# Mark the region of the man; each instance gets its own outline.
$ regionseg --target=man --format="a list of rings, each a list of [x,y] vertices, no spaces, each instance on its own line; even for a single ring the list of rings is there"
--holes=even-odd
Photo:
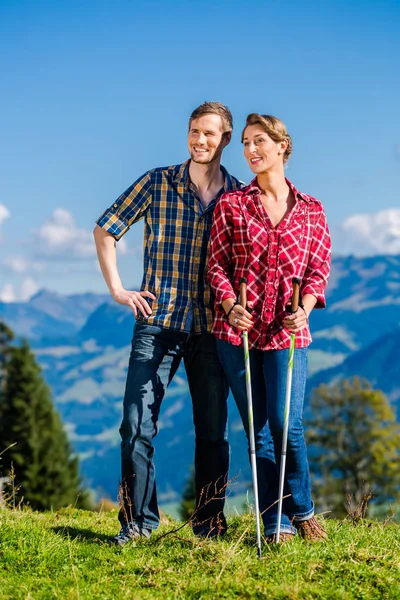
[[[207,251],[214,207],[222,192],[237,189],[241,184],[220,165],[223,149],[230,142],[232,133],[232,115],[226,107],[217,102],[206,102],[193,111],[189,121],[188,146],[191,159],[181,165],[153,169],[142,176],[98,219],[94,234],[100,264],[104,278],[114,299],[130,307],[137,319],[133,339],[124,399],[121,437],[123,505],[119,517],[122,531],[109,541],[120,546],[140,536],[148,537],[159,526],[152,438],[157,434],[157,422],[161,403],[167,388],[183,357],[192,400],[195,435],[195,463],[196,513],[192,528],[197,535],[211,537],[222,535],[227,529],[223,513],[224,493],[229,465],[229,446],[226,436],[228,387],[217,356],[214,338],[211,334],[212,316],[212,302],[206,273]],[[141,291],[124,290],[117,268],[115,244],[132,224],[143,218],[145,222],[144,235],[144,273]]]

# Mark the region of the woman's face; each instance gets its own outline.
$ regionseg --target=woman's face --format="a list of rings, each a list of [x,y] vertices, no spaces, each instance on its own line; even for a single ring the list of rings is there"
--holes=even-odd
[[[283,155],[287,145],[286,141],[278,142],[273,141],[262,127],[258,124],[247,126],[244,132],[243,140],[244,150],[244,155],[248,163],[250,168],[256,175],[264,173],[283,163]]]

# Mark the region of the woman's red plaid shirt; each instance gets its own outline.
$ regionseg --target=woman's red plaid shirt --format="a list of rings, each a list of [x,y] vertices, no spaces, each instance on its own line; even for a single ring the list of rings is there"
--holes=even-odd
[[[242,344],[241,333],[229,324],[221,304],[225,299],[238,297],[240,278],[245,277],[248,283],[247,293],[248,301],[253,302],[254,327],[249,331],[249,347],[264,350],[275,350],[288,348],[290,344],[290,333],[282,324],[286,313],[285,306],[290,300],[292,292],[291,281],[293,277],[301,278],[301,295],[312,294],[317,298],[316,308],[325,308],[325,292],[330,272],[331,242],[323,206],[319,200],[297,191],[293,184],[287,180],[296,201],[295,206],[277,227],[273,227],[260,199],[261,192],[255,178],[248,186],[236,191],[225,193],[217,203],[214,213],[210,244],[208,277],[215,296],[215,315],[212,332],[219,338],[236,345]],[[296,334],[295,346],[299,348],[308,346],[312,340],[308,327]]]

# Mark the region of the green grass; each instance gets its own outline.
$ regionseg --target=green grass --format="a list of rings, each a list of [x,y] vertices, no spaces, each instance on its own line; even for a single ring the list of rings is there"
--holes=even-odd
[[[229,518],[229,530],[223,541],[205,541],[195,538],[187,525],[175,534],[161,536],[177,527],[177,522],[165,517],[160,528],[149,541],[141,541],[123,548],[107,547],[106,538],[117,531],[117,513],[91,513],[69,508],[58,512],[41,514],[28,511],[0,510],[0,600],[85,599],[114,600],[191,598],[196,599],[213,599],[222,598],[284,600],[311,599],[329,600],[400,599],[400,527],[393,523],[365,521],[355,526],[351,523],[332,520],[324,521],[330,536],[329,542],[311,544],[299,539],[280,546],[264,546],[262,561],[258,560],[256,553],[254,517],[248,514]]]

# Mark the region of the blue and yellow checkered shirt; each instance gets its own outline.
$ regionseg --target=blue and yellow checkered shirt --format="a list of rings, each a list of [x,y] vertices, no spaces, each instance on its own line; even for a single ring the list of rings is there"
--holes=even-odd
[[[189,179],[188,170],[190,160],[181,165],[154,169],[147,172],[128,188],[99,218],[96,223],[119,240],[133,224],[143,218],[145,219],[144,237],[144,272],[141,290],[148,290],[156,296],[156,301],[147,300],[152,307],[152,315],[145,321],[150,325],[156,325],[166,328],[198,334],[211,331],[213,316],[213,300],[207,278],[207,252],[212,222],[212,215],[217,199],[225,192],[240,188],[242,184],[222,167],[225,178],[225,185],[204,211],[195,190]]]

